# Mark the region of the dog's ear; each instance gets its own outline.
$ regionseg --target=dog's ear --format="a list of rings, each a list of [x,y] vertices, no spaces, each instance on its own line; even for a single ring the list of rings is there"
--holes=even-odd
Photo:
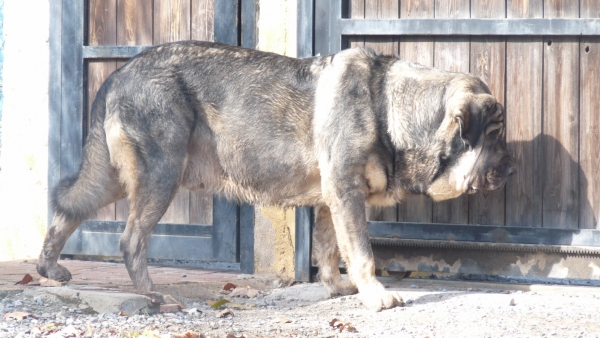
[[[483,130],[483,121],[490,116],[495,115],[498,106],[496,98],[494,96],[487,94],[474,94],[465,99],[459,106],[455,108],[452,115],[453,121],[457,124],[461,138],[465,143],[471,147],[475,146]]]

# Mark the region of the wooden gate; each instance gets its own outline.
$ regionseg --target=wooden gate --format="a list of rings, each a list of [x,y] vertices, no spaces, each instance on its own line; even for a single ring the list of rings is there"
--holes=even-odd
[[[314,22],[302,16],[299,25],[299,50],[305,55],[328,55],[348,47],[363,46],[410,61],[451,71],[468,72],[481,78],[507,110],[507,147],[516,160],[517,174],[509,179],[505,189],[461,197],[447,202],[435,203],[423,196],[413,197],[396,207],[368,210],[368,220],[378,268],[399,271],[411,270],[579,278],[600,278],[600,114],[600,0],[567,1],[481,0],[440,1],[404,0],[333,0],[329,1],[301,1],[301,8],[308,13],[314,10]],[[299,270],[306,271],[310,267],[306,262]],[[299,223],[297,232],[308,226]],[[296,259],[303,262],[311,261],[305,257]],[[314,50],[307,43],[314,40]],[[299,272],[299,279],[308,274]],[[314,33],[309,29],[314,24]]]
[[[89,126],[91,105],[98,89],[106,78],[133,56],[149,46],[180,40],[203,40],[220,42],[252,48],[256,46],[255,31],[256,1],[171,0],[52,0],[51,47],[49,170],[49,186],[54,187],[59,179],[78,170],[81,160],[83,143]],[[253,238],[254,215],[253,206],[239,205],[206,193],[189,191],[181,188],[166,213],[157,226],[152,237],[148,257],[158,259],[233,262],[239,262],[244,273],[253,273]],[[120,256],[118,238],[124,229],[129,210],[128,202],[123,200],[102,208],[93,219],[85,221],[71,237],[63,250],[62,254],[105,256]],[[50,220],[54,213],[50,210]]]

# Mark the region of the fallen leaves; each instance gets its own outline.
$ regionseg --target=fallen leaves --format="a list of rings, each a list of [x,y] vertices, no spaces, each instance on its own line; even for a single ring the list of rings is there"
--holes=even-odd
[[[248,287],[244,288],[237,288],[233,290],[230,294],[230,297],[236,297],[255,298],[259,293],[259,291],[255,289],[249,288],[251,287]]]
[[[221,299],[216,301],[209,300],[205,301],[212,307],[210,308],[216,309],[223,305],[230,302],[226,299]]]
[[[4,315],[4,317],[7,321],[9,319],[22,320],[31,316],[29,313],[25,312],[13,312],[9,313],[5,313]]]
[[[161,304],[159,310],[162,313],[176,313],[183,309],[182,308],[180,305],[181,304]]]
[[[231,283],[226,283],[223,288],[224,291],[230,291],[234,290],[237,286],[235,284]]]
[[[356,328],[352,326],[349,322],[345,322],[340,320],[336,318],[333,319],[333,320],[329,322],[329,325],[334,328],[338,329],[340,333],[345,330],[348,332],[357,332]]]
[[[234,315],[234,313],[228,308],[227,308],[222,311],[218,312],[216,315],[217,318],[223,318],[228,316],[229,315],[233,317]]]
[[[199,334],[192,332],[185,332],[187,333],[179,334],[171,334],[171,337],[174,338],[205,338],[205,335],[203,334]]]
[[[62,285],[63,284],[55,280],[50,279],[43,277],[41,277],[40,280],[40,286],[45,287],[61,287]]]
[[[26,274],[22,279],[21,281],[15,283],[15,285],[25,285],[32,281],[33,279],[33,278],[30,274]]]
[[[279,317],[274,319],[274,322],[283,323],[290,323],[293,321],[289,318],[283,317]]]

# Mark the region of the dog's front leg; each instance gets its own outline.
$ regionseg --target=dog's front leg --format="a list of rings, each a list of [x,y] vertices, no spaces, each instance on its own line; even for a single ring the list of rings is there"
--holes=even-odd
[[[375,277],[375,267],[373,254],[369,239],[366,217],[365,204],[366,192],[359,188],[340,189],[340,184],[325,184],[329,186],[326,190],[325,197],[330,209],[340,252],[347,265],[347,269],[350,280],[358,289],[360,298],[364,305],[374,311],[400,306],[405,304],[397,292],[386,291],[384,287]]]

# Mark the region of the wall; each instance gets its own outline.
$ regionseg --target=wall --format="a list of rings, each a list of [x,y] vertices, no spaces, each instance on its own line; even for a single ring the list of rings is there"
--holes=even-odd
[[[295,217],[293,208],[285,210],[277,207],[257,207],[255,215],[255,272],[260,273],[274,273],[285,278],[294,278]],[[296,22],[297,0],[260,0],[260,9],[258,23],[258,49],[290,56],[296,56]]]
[[[27,1],[5,1],[4,6],[4,27],[5,47],[3,92],[4,96],[2,123],[2,153],[0,159],[0,261],[37,257],[40,249],[47,225],[47,150],[48,128],[49,30],[49,1],[39,1],[33,6]]]

